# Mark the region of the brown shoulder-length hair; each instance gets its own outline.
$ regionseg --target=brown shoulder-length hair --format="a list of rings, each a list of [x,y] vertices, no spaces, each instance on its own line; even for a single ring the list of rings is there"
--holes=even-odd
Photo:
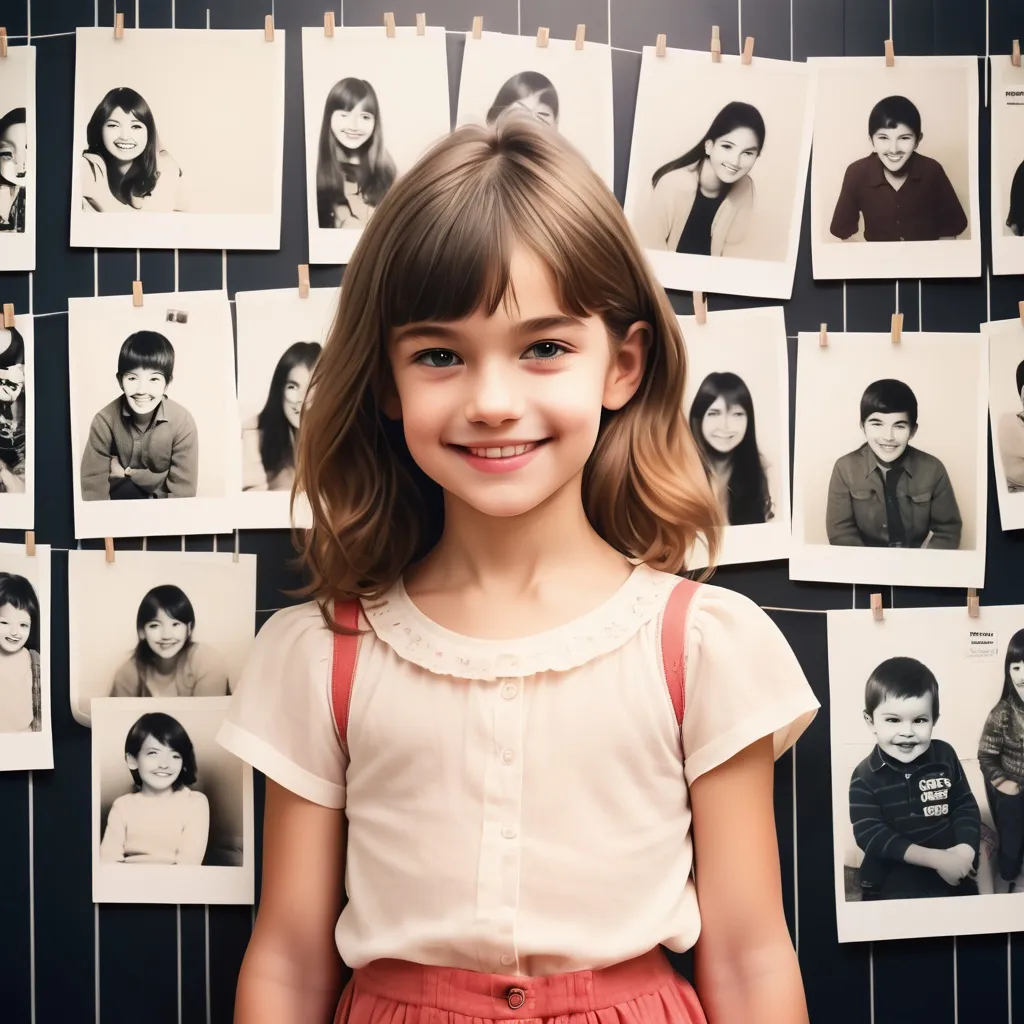
[[[393,387],[386,345],[392,330],[412,322],[462,320],[481,308],[491,316],[501,303],[513,304],[509,261],[517,245],[529,249],[549,266],[563,310],[578,317],[601,316],[614,344],[639,320],[651,326],[645,371],[637,393],[619,411],[604,410],[598,438],[583,473],[583,507],[598,534],[621,553],[671,572],[681,571],[698,534],[703,536],[713,565],[719,544],[721,517],[683,412],[686,355],[680,327],[662,287],[656,281],[613,193],[562,135],[524,115],[510,112],[491,126],[463,126],[441,140],[390,188],[365,228],[345,272],[338,308],[325,346],[313,373],[298,438],[295,492],[308,494],[314,521],[296,542],[311,579],[304,592],[320,601],[327,621],[327,600],[382,596],[437,538],[426,535],[427,511],[438,508],[439,486],[422,474],[411,460],[399,430],[385,419],[380,406]]]

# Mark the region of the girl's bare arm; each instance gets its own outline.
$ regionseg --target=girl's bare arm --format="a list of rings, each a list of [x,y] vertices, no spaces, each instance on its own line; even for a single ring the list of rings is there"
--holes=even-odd
[[[341,990],[343,967],[334,943],[334,928],[344,902],[344,884],[346,849],[346,823],[343,811],[322,807],[292,793],[268,779],[266,785],[262,886],[258,915],[239,975],[234,1018],[235,1024],[328,1024],[333,1020]]]

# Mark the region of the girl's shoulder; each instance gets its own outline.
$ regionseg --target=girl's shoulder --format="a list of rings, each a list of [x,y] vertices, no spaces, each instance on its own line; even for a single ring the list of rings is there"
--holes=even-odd
[[[325,625],[317,602],[310,601],[280,609],[273,613],[256,635],[248,654],[239,687],[265,680],[285,679],[312,673],[319,677],[328,670],[332,653],[334,632]]]
[[[173,793],[173,798],[183,806],[199,807],[208,805],[209,802],[207,796],[202,792],[187,786],[183,786]]]
[[[157,169],[162,174],[167,174],[171,176],[180,176],[182,172],[180,167],[168,150],[160,148],[157,153]]]
[[[91,174],[94,180],[106,179],[107,174],[106,165],[102,157],[97,154],[87,151],[82,152],[82,162]]]
[[[668,171],[660,177],[657,184],[654,188],[656,192],[695,192],[697,187],[699,162],[691,165],[687,165]]]

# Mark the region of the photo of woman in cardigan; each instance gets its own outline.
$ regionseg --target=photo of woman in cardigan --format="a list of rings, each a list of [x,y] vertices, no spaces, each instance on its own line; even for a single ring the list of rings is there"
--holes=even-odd
[[[1009,642],[1004,661],[1004,681],[1000,698],[987,717],[979,744],[978,759],[984,779],[986,795],[998,836],[998,863],[999,875],[1009,892],[1024,891],[1016,889],[1024,858],[1024,705],[1024,628],[1014,633]]]
[[[766,132],[764,120],[757,108],[747,103],[735,101],[726,104],[716,116],[699,142],[681,156],[658,168],[652,178],[652,193],[638,211],[637,234],[645,248],[709,256],[735,255],[731,250],[745,238],[755,198],[755,188],[750,173],[764,147]]]

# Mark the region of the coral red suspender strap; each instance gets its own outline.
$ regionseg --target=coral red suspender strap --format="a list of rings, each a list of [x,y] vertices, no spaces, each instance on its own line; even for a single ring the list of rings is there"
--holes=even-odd
[[[700,584],[682,577],[672,591],[664,609],[661,626],[661,651],[666,682],[678,725],[682,725],[685,703],[685,656],[686,624],[689,606]],[[339,737],[344,746],[347,742],[347,730],[352,690],[360,636],[335,633],[334,638],[331,683],[332,707]],[[353,629],[358,628],[359,612],[359,601],[335,602],[334,617],[337,624]]]

